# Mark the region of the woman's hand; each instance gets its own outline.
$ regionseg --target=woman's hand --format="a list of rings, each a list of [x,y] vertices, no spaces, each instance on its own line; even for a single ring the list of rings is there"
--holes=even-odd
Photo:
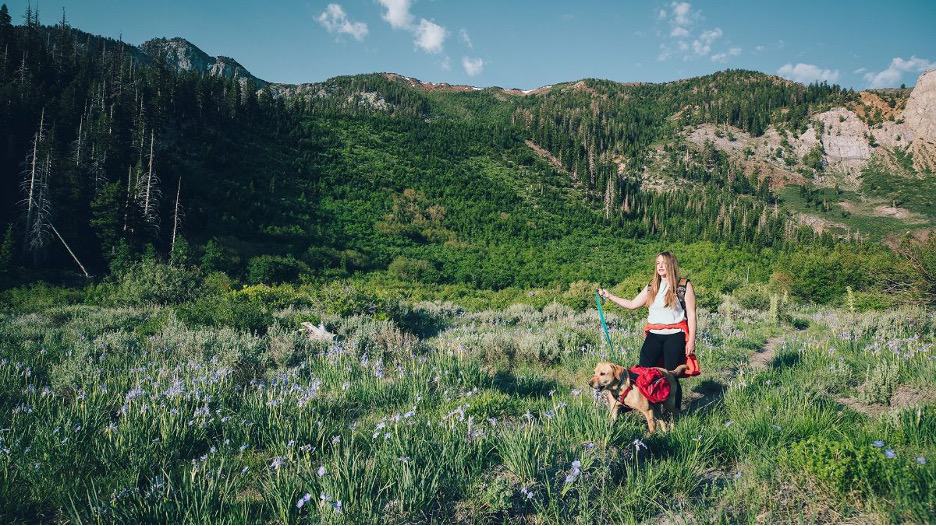
[[[605,289],[601,288],[597,289],[599,296],[608,300],[615,304],[627,309],[635,309],[641,307],[646,303],[646,299],[648,295],[648,290],[646,286],[634,299],[629,300],[616,296]]]
[[[695,342],[693,338],[692,340],[688,341],[686,345],[685,353],[687,356],[690,355],[695,354]]]

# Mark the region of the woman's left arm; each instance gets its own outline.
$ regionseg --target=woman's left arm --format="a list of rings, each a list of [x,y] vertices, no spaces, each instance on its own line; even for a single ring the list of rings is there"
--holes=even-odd
[[[687,355],[695,353],[696,330],[697,324],[696,297],[692,283],[688,282],[686,286],[685,300],[686,308],[686,315],[689,332],[687,340],[686,351]]]

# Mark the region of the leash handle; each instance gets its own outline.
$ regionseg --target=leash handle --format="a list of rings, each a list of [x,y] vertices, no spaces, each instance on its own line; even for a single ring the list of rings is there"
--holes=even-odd
[[[595,292],[595,300],[598,313],[602,329],[607,343],[611,351],[612,356],[614,353],[614,347],[610,337],[609,330],[607,326],[602,306],[601,296],[599,294],[597,289]]]

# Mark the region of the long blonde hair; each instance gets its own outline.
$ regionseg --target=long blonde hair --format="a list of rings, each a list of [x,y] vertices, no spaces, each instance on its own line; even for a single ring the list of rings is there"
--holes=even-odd
[[[674,308],[677,302],[676,287],[679,280],[679,272],[677,259],[672,253],[665,251],[658,254],[657,258],[662,256],[664,260],[663,263],[666,270],[666,277],[668,284],[668,288],[664,298],[664,305],[669,308]],[[653,303],[660,288],[661,278],[656,269],[656,257],[653,267],[653,274],[649,286],[649,293],[645,305],[649,307]]]

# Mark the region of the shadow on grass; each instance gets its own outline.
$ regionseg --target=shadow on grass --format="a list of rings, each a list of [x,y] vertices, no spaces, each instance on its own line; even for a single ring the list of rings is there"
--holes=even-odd
[[[713,380],[704,380],[693,388],[688,397],[684,393],[683,413],[692,413],[707,414],[719,399],[720,401],[728,387],[724,384]]]
[[[522,397],[548,397],[550,392],[561,388],[560,384],[553,380],[547,380],[536,378],[530,378],[518,377],[508,371],[500,370],[493,376],[493,387],[498,390],[506,394],[515,395]]]
[[[799,353],[795,352],[784,352],[775,357],[770,363],[771,368],[780,370],[796,366],[801,360]]]

